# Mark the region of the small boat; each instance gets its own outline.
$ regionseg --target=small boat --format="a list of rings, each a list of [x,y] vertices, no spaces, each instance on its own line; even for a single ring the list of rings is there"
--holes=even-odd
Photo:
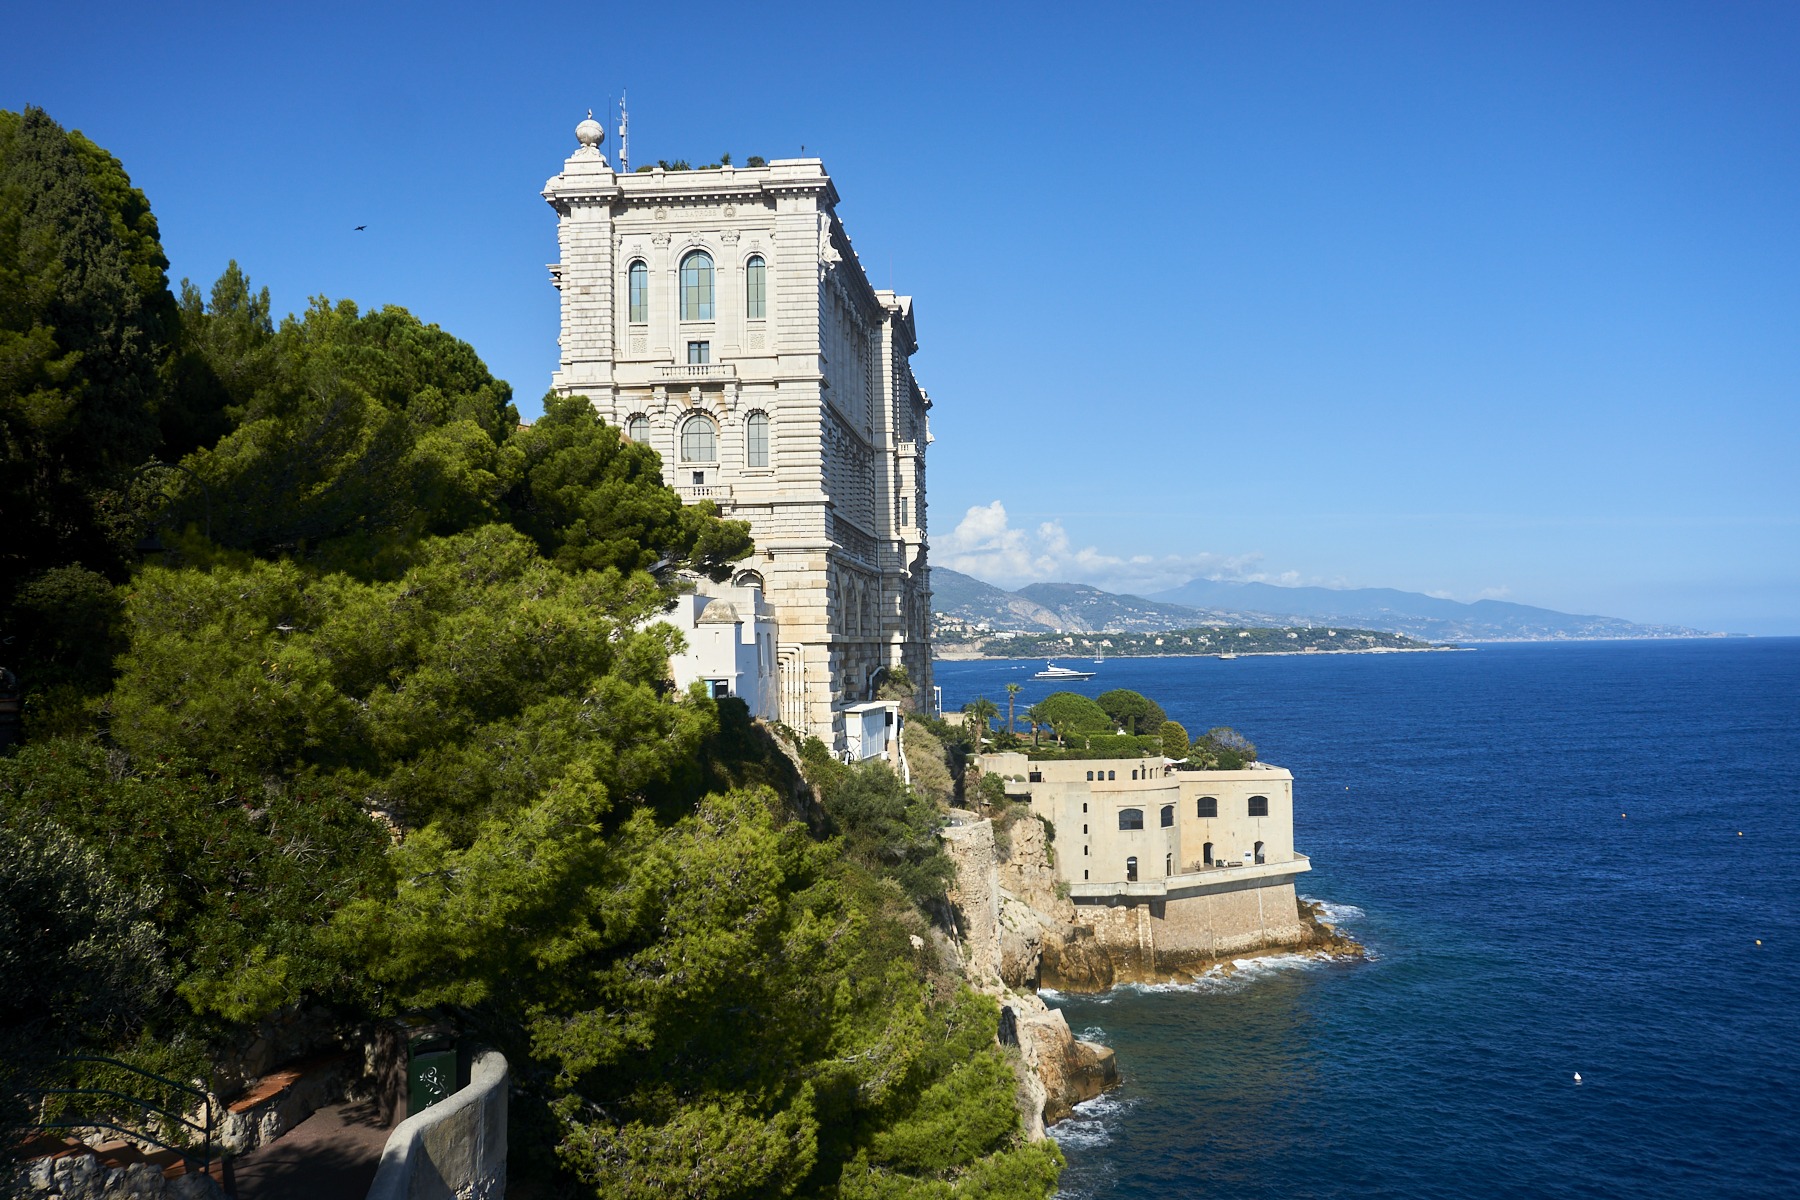
[[[1093,678],[1095,673],[1091,671],[1083,671],[1055,666],[1047,661],[1045,670],[1035,673],[1031,678],[1038,679],[1065,681],[1085,680]]]

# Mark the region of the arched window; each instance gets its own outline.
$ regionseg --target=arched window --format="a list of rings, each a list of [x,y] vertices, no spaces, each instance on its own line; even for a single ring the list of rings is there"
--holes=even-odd
[[[1171,876],[1174,874],[1173,869],[1173,854],[1165,854],[1165,876]]]
[[[1110,781],[1116,780],[1116,771],[1109,770],[1107,773],[1107,779]]]
[[[765,260],[759,255],[750,257],[746,265],[746,316],[750,319],[764,319],[766,315],[766,269]]]
[[[1216,797],[1207,796],[1198,798],[1197,805],[1197,816],[1203,818],[1216,818],[1218,814],[1218,802]]]
[[[1204,843],[1203,850],[1203,865],[1211,867],[1214,863],[1214,845],[1211,841]]]
[[[1086,772],[1087,781],[1093,781],[1095,777],[1095,771],[1090,770]],[[1085,805],[1084,810],[1085,812]]]
[[[751,468],[766,468],[770,465],[769,454],[769,419],[765,413],[753,412],[747,417],[745,426],[746,442],[746,467]]]
[[[633,323],[646,323],[648,319],[648,266],[643,260],[633,260],[628,269],[628,322]]]
[[[1269,813],[1268,800],[1267,796],[1251,796],[1248,802],[1248,815],[1253,817],[1260,816],[1266,817]]]
[[[1165,828],[1172,827],[1175,822],[1175,807],[1172,805],[1166,805],[1161,807],[1160,818],[1160,826]]]
[[[681,462],[712,462],[717,460],[717,449],[716,432],[711,421],[703,416],[697,415],[689,418],[682,428],[680,443]]]
[[[703,251],[694,251],[683,258],[680,267],[680,301],[681,319],[685,321],[699,321],[712,320],[714,316],[714,266],[710,255]]]
[[[627,418],[624,428],[624,436],[629,440],[638,444],[648,444],[650,432],[650,423],[648,417],[642,414],[635,414]]]
[[[1138,859],[1135,856],[1126,858],[1126,881],[1135,883],[1138,879]]]
[[[1254,862],[1261,865],[1264,861],[1264,842],[1258,841],[1254,843]]]
[[[1141,809],[1129,808],[1120,810],[1118,816],[1120,830],[1140,830],[1144,828],[1143,812]]]

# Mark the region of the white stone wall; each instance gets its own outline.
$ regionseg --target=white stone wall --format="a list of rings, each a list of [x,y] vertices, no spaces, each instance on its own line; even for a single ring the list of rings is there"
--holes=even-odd
[[[758,554],[740,566],[758,576],[780,627],[778,704],[782,719],[841,748],[846,738],[841,706],[870,698],[871,679],[881,669],[904,665],[916,686],[930,687],[924,466],[929,398],[913,379],[908,359],[917,349],[910,299],[871,286],[835,213],[837,191],[817,159],[778,160],[765,167],[617,175],[598,151],[584,146],[545,187],[544,196],[558,214],[561,261],[550,269],[561,294],[560,362],[551,386],[587,397],[605,421],[624,427],[634,415],[648,418],[648,442],[663,458],[665,480],[690,501],[713,500],[727,516],[750,521]],[[679,269],[693,251],[708,253],[714,265],[714,306],[708,319],[682,320]],[[714,424],[717,453],[702,461],[682,461],[681,428],[696,417]],[[753,318],[746,299],[746,269],[753,255],[764,259],[767,283],[765,316]],[[746,420],[755,412],[770,418],[768,466],[749,465]],[[629,278],[632,263],[644,263],[647,288],[645,320],[630,321]],[[705,343],[707,363],[689,364],[690,343]]]

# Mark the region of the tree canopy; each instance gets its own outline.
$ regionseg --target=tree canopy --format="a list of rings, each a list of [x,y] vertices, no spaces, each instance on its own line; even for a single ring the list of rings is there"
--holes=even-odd
[[[1038,720],[1049,725],[1061,737],[1065,738],[1072,734],[1093,732],[1110,733],[1114,727],[1111,717],[1093,700],[1074,692],[1060,691],[1046,697],[1034,706],[1039,715]]]
[[[1138,692],[1126,689],[1114,689],[1100,694],[1096,702],[1118,728],[1129,734],[1156,733],[1167,719],[1165,711],[1152,700]]]

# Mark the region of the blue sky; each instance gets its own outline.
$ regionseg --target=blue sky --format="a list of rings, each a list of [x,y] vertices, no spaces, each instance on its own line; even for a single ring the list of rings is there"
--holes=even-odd
[[[114,151],[153,200],[174,272],[208,284],[234,256],[285,312],[316,294],[403,305],[471,342],[532,413],[555,359],[554,218],[537,193],[571,148],[574,122],[629,87],[635,160],[820,154],[843,194],[841,212],[871,276],[915,296],[922,346],[914,367],[936,402],[930,484],[933,557],[1005,584],[1060,578],[1148,592],[1199,573],[1340,586],[1387,586],[1744,632],[1800,634],[1800,8],[1790,4],[1339,4],[908,6],[25,5],[13,3],[0,49],[0,107],[37,103]]]

